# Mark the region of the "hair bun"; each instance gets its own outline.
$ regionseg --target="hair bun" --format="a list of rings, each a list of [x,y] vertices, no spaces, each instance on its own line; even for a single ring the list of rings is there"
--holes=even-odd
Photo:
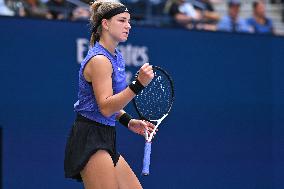
[[[91,8],[93,11],[97,11],[97,9],[105,2],[101,0],[93,0],[91,1],[90,2]]]

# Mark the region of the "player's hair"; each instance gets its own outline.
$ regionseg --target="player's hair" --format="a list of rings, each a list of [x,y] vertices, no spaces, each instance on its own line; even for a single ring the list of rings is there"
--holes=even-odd
[[[101,34],[102,30],[101,21],[103,16],[108,12],[113,9],[124,5],[120,3],[112,1],[100,0],[98,0],[93,3],[90,8],[91,10],[90,24],[92,33],[91,35],[90,44],[92,47],[96,41],[99,41]]]

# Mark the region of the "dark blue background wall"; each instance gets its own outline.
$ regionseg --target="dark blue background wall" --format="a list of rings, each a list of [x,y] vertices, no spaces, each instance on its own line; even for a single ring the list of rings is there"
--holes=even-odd
[[[202,32],[168,29],[134,27],[127,43],[121,44],[121,48],[127,59],[128,70],[134,72],[144,60],[149,60],[152,64],[162,66],[171,73],[176,87],[176,99],[172,112],[162,125],[153,145],[151,176],[144,178],[140,176],[144,143],[142,138],[118,126],[118,137],[119,151],[125,156],[145,188],[246,189],[284,189],[284,141],[283,137],[284,113],[284,64],[284,39],[271,36]],[[3,129],[3,189],[36,188],[46,189],[55,188],[82,188],[82,185],[74,181],[64,179],[63,164],[65,141],[74,118],[73,104],[76,100],[77,86],[78,59],[86,52],[89,35],[87,23],[77,23],[7,18],[0,18],[0,87],[0,124]],[[132,112],[131,105],[126,108]]]

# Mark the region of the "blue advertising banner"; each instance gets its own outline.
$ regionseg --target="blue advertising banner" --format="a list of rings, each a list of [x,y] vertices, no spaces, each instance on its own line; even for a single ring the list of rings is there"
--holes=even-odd
[[[128,41],[118,46],[126,61],[128,82],[143,63],[148,62],[162,67],[170,73],[174,80],[176,96],[174,105],[170,114],[162,124],[152,146],[152,154],[150,176],[146,177],[140,176],[142,166],[144,139],[118,125],[118,149],[129,163],[141,182],[144,188],[163,188],[228,189],[284,189],[284,141],[283,137],[284,113],[284,64],[284,38],[262,35],[219,33],[145,27],[133,27]],[[71,189],[83,188],[81,183],[64,178],[63,165],[65,143],[75,116],[73,105],[77,99],[77,90],[79,65],[88,50],[89,28],[86,22],[66,22],[9,18],[1,17],[0,38],[1,44],[0,83],[1,87],[0,116],[3,138],[3,171],[3,189],[14,189],[25,188],[34,189],[67,188]],[[128,104],[127,110],[135,116],[132,105]]]

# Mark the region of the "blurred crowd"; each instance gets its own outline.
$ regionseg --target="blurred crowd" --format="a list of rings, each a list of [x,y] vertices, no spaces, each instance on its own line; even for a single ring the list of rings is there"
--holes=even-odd
[[[275,34],[273,23],[272,19],[268,18],[266,15],[265,3],[261,0],[257,0],[252,2],[252,12],[249,18],[244,18],[240,17],[241,6],[242,4],[240,0],[227,0],[227,13],[221,17],[214,9],[210,0],[189,1],[183,0],[169,0],[166,6],[166,10],[173,19],[176,25],[183,27],[199,29],[216,31],[239,32],[257,33],[268,34]]]
[[[63,20],[87,20],[90,15],[89,8],[86,4],[82,3],[78,5],[79,1],[73,1],[76,3],[72,3],[72,1],[62,0],[0,0],[0,15],[9,16],[29,17],[36,18],[52,19]]]
[[[266,13],[266,3],[261,0],[250,1],[252,12],[248,18],[243,18],[239,15],[243,4],[240,0],[119,0],[124,4],[130,9],[134,23],[159,25],[160,26],[173,26],[191,29],[217,31],[240,32],[256,33],[271,34],[275,34],[273,19],[269,18]],[[88,20],[90,16],[89,8],[88,5],[90,1],[86,0],[0,0],[0,15],[7,16],[13,16],[26,17],[75,21],[80,20]],[[214,9],[214,4],[224,2],[226,5],[226,14],[221,15],[219,12]],[[279,4],[283,6],[284,0],[277,0]],[[282,21],[284,21],[284,12],[282,12]],[[270,0],[274,4],[276,0]],[[120,1],[118,0],[111,0],[114,1]]]

